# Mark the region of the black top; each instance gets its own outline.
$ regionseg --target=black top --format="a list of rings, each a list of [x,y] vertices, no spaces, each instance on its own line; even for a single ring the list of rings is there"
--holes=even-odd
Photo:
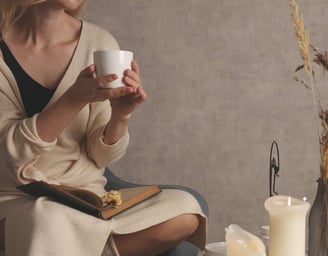
[[[25,110],[28,117],[30,117],[37,113],[40,113],[50,100],[54,93],[55,89],[51,90],[46,88],[37,82],[27,74],[18,62],[4,41],[0,39],[0,48],[1,48],[5,63],[6,63],[12,72],[17,82]]]

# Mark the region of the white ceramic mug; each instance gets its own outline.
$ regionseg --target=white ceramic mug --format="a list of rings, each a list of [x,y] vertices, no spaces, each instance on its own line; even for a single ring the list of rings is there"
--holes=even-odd
[[[205,246],[205,256],[226,256],[227,254],[227,246],[226,242],[213,242],[215,243],[210,243]]]
[[[115,88],[119,87],[124,86],[124,82],[122,81],[124,72],[127,69],[131,69],[131,63],[133,59],[133,52],[129,51],[117,50],[101,50],[93,52],[94,59],[94,63],[96,67],[96,76],[101,76],[111,74],[115,74],[119,77],[105,86],[103,88]]]

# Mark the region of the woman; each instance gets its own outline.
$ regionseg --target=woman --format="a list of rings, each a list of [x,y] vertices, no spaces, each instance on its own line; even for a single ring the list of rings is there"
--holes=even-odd
[[[202,214],[199,206],[192,196],[182,191],[165,190],[158,196],[139,205],[108,221],[101,220],[67,207],[43,197],[36,199],[23,194],[15,188],[19,185],[36,180],[88,189],[102,196],[106,180],[103,176],[104,167],[124,156],[129,141],[128,124],[132,113],[147,97],[141,85],[137,61],[132,61],[130,70],[126,71],[123,79],[125,86],[114,89],[105,89],[101,87],[117,78],[116,73],[96,78],[92,57],[93,50],[118,49],[117,41],[107,32],[89,23],[76,19],[86,3],[82,0],[2,0],[1,5],[0,29],[2,33],[0,68],[0,247],[5,250],[7,256],[60,256],[99,256],[107,250],[110,255],[158,255],[184,240],[188,240],[203,248],[205,241],[205,218]]]

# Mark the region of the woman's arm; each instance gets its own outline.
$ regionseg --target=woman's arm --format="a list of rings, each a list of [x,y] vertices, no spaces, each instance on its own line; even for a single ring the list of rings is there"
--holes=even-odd
[[[80,73],[80,74],[73,86],[51,106],[40,113],[37,118],[36,123],[38,134],[41,139],[48,142],[55,140],[63,130],[80,111],[83,107],[89,103],[125,96],[134,93],[135,89],[132,87],[128,86],[112,89],[103,89],[102,86],[115,79],[116,79],[116,75],[109,75],[98,78],[94,78],[93,75],[95,69],[94,65],[91,65]],[[116,126],[114,130],[126,128],[120,128]]]
[[[126,95],[116,98],[110,99],[111,107],[112,111],[111,115],[110,120],[105,130],[104,135],[104,143],[110,145],[116,143],[119,139],[123,137],[127,130],[128,122],[131,117],[132,112],[147,98],[147,96],[141,85],[141,83],[139,67],[136,61],[132,61],[131,66],[131,70],[126,70],[123,80],[126,85],[134,89],[134,93]]]
[[[110,99],[107,109],[106,106],[106,102],[90,104],[90,117],[87,128],[86,144],[86,148],[89,158],[94,160],[98,167],[102,167],[107,166],[121,158],[124,155],[129,142],[128,123],[131,117],[131,114],[136,107],[145,100],[147,96],[141,86],[138,65],[134,60],[131,65],[131,70],[127,70],[123,79],[127,87],[131,87],[134,88],[135,92],[121,97]]]

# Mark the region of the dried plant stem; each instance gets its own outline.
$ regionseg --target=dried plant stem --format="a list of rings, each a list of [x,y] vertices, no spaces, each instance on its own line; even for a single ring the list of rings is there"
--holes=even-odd
[[[299,15],[298,7],[295,0],[288,0],[291,8],[291,13],[294,23],[294,27],[295,33],[298,43],[300,54],[310,82],[310,88],[312,93],[313,105],[314,103],[315,118],[320,113],[322,109],[319,92],[313,80],[313,71],[311,63],[310,50],[309,37],[305,30],[304,25],[303,16]],[[328,151],[326,155],[325,152],[326,150],[321,148],[321,138],[319,118],[316,118],[316,127],[317,132],[319,141],[320,148],[321,162],[321,174],[327,173],[326,169],[326,164],[323,164],[324,158],[327,160],[327,165],[328,167]],[[327,159],[326,158],[327,154]]]
[[[327,179],[327,170],[328,158],[328,154],[326,149],[323,153],[322,159],[321,163],[320,168],[321,177]]]
[[[295,34],[298,41],[299,48],[301,57],[303,61],[306,70],[309,76],[312,76],[312,68],[309,48],[309,39],[308,35],[305,31],[304,27],[303,16],[300,16],[298,11],[298,7],[296,3],[296,0],[289,0],[290,5],[291,9],[291,14],[293,18],[294,24]]]
[[[314,116],[317,117],[320,112],[319,109],[320,109],[321,111],[322,107],[320,103],[320,97],[318,93],[317,89],[314,83],[312,75],[310,75],[309,78],[312,97],[314,108]],[[321,142],[320,138],[321,138],[319,118],[315,118],[316,121],[315,121],[317,133],[319,141],[320,149],[321,163],[323,159],[323,151],[321,148]],[[327,160],[328,162],[328,157]]]

